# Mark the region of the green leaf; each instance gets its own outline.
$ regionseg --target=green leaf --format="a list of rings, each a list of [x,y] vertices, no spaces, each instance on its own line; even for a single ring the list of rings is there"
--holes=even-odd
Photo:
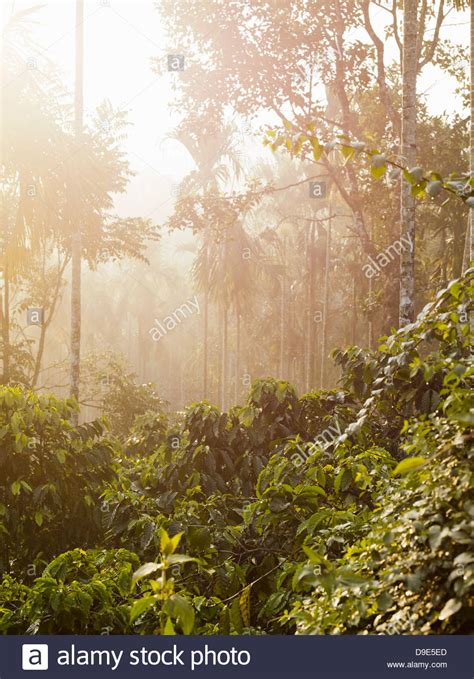
[[[11,491],[14,496],[20,495],[19,494],[21,490],[21,482],[17,480],[18,481],[14,481],[11,485]]]
[[[352,474],[350,470],[342,468],[339,472],[336,477],[334,483],[334,489],[336,493],[344,492],[349,487],[352,482]]]
[[[225,607],[221,613],[219,619],[219,635],[230,635],[230,619],[229,608]]]
[[[163,554],[170,554],[171,552],[170,538],[167,532],[164,528],[161,529],[160,538],[160,549]]]
[[[426,464],[427,460],[426,458],[418,457],[411,457],[403,460],[399,463],[393,472],[393,475],[402,475],[420,468],[421,467]]]
[[[170,565],[186,563],[191,562],[199,562],[199,560],[193,557],[187,555],[181,554],[171,554],[167,559],[167,563]]]
[[[368,579],[355,573],[346,573],[341,576],[341,582],[349,586],[354,586],[358,587],[363,585],[368,583]]]
[[[325,497],[326,493],[324,489],[318,486],[314,485],[306,486],[298,493],[298,498],[302,498],[304,499],[311,498],[317,496],[321,496]]]
[[[168,617],[165,626],[163,630],[163,635],[168,636],[173,636],[176,634],[172,621],[170,617]]]
[[[133,579],[132,579],[134,583],[143,578],[159,570],[164,566],[160,563],[148,562],[136,570],[133,575]]]
[[[195,617],[194,609],[188,601],[182,596],[178,594],[173,594],[167,601],[165,605],[165,611],[178,620],[184,634],[191,634],[193,630]]]
[[[240,595],[239,600],[239,605],[241,613],[243,623],[246,627],[250,627],[250,597],[251,587],[247,586]]]
[[[386,173],[387,167],[386,165],[379,166],[379,167],[372,165],[370,170],[373,177],[378,180],[379,179]]]
[[[292,579],[292,586],[295,591],[301,586],[305,588],[312,587],[317,587],[320,583],[320,578],[318,565],[312,564],[303,564],[297,568]]]
[[[377,599],[377,606],[380,611],[384,612],[388,610],[392,605],[393,603],[393,599],[391,595],[387,592],[382,592]]]
[[[308,557],[311,563],[322,565],[320,564],[328,565],[328,561],[320,554],[309,547],[303,544],[303,550]]]
[[[208,549],[211,543],[211,534],[209,530],[205,527],[197,526],[189,526],[187,533],[187,540],[192,547],[200,551],[204,551]]]
[[[237,634],[242,634],[244,628],[240,608],[238,597],[234,598],[234,599],[230,608],[230,621],[234,629]]]
[[[340,149],[340,150],[342,154],[345,159],[345,164],[346,164],[352,159],[356,152],[356,151],[352,146],[342,145],[341,144]]]
[[[416,184],[422,181],[423,179],[424,173],[422,168],[418,166],[417,166],[415,167],[414,167],[409,170],[409,174],[412,179],[411,183],[415,183]]]
[[[131,608],[130,615],[130,623],[133,624],[138,617],[139,617],[156,603],[157,599],[155,596],[147,596],[135,601]]]
[[[324,147],[320,144],[317,138],[311,136],[310,141],[313,152],[313,158],[317,163],[320,159],[324,151]]]
[[[436,180],[438,181],[432,181],[428,183],[425,189],[426,193],[431,197],[435,197],[441,192],[443,188],[443,184],[442,181]]]
[[[57,449],[56,452],[56,456],[58,460],[61,464],[64,464],[66,460],[66,451],[63,449]]]
[[[149,545],[152,539],[154,534],[155,526],[152,521],[146,521],[143,527],[143,532],[140,540],[140,544],[141,550],[145,550]]]
[[[162,529],[160,539],[160,544],[161,552],[166,556],[170,555],[174,553],[181,539],[183,532],[178,533],[171,538],[169,536],[165,529]]]

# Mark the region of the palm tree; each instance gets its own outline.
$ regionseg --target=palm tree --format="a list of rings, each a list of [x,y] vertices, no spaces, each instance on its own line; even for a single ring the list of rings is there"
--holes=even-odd
[[[81,338],[81,260],[82,256],[81,233],[81,216],[80,214],[72,237],[71,248],[72,271],[71,276],[71,342],[70,365],[70,395],[79,401],[80,360]],[[75,133],[77,144],[81,143],[83,127],[83,64],[84,54],[83,43],[84,33],[83,29],[84,15],[84,0],[76,0],[76,8],[75,71]],[[74,423],[77,424],[78,415],[74,412],[73,419]]]
[[[220,240],[210,240],[202,245],[194,263],[193,271],[194,279],[199,287],[208,286],[209,300],[214,302],[220,307],[221,345],[219,375],[221,408],[225,409],[228,402],[229,390],[229,312],[235,313],[236,345],[234,376],[237,384],[239,377],[241,334],[241,319],[255,289],[254,279],[259,255],[259,244],[246,231],[239,219],[229,227]]]
[[[57,84],[42,53],[30,38],[30,23],[37,7],[13,14],[6,25],[1,37],[1,58],[0,63],[2,84],[2,140],[1,144],[2,194],[1,212],[2,230],[0,247],[3,288],[0,293],[0,311],[3,354],[3,382],[8,383],[11,371],[10,360],[11,349],[10,332],[10,287],[36,252],[45,232],[52,228],[53,218],[47,209],[47,201],[57,188],[55,167],[64,151],[66,138],[60,127],[58,116],[59,109]],[[30,55],[28,64],[25,70],[25,53]],[[42,63],[43,69],[36,68],[38,63]]]
[[[177,128],[170,138],[175,139],[185,146],[195,163],[196,169],[185,178],[180,187],[179,194],[182,196],[190,192],[198,192],[217,191],[228,183],[232,177],[239,179],[242,171],[242,166],[234,135],[236,129],[231,125],[222,125],[216,121],[211,120],[201,124],[193,121],[192,128],[187,120]],[[204,294],[203,315],[203,398],[208,397],[209,359],[209,303],[210,299],[209,262],[211,246],[211,227],[216,225],[209,224],[202,234],[202,247],[199,254],[199,261],[195,267],[195,281]],[[223,345],[227,344],[226,339],[227,328],[226,312],[222,313],[223,325]],[[221,356],[221,370],[226,378],[226,359]]]

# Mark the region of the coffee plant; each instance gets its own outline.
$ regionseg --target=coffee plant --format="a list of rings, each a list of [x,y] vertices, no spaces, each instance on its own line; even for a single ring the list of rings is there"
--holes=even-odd
[[[472,627],[474,572],[472,474],[474,451],[474,373],[471,326],[474,270],[438,294],[413,323],[381,341],[377,352],[351,348],[333,353],[342,373],[338,389],[298,395],[290,384],[270,378],[254,382],[245,405],[222,412],[207,402],[192,404],[185,412],[167,419],[161,410],[140,414],[120,441],[108,435],[104,421],[74,427],[70,424],[72,403],[17,388],[0,389],[0,631],[5,634],[102,633],[175,634],[430,634],[467,633]]]

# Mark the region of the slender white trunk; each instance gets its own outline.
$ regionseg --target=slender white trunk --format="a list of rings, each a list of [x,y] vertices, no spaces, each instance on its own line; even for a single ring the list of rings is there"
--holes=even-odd
[[[332,211],[330,205],[328,216],[325,260],[324,291],[323,327],[322,332],[321,362],[320,381],[321,390],[326,387],[326,364],[328,360],[327,353],[328,337],[329,303],[330,264],[331,250],[331,238],[332,216]]]
[[[353,347],[356,343],[357,323],[357,283],[355,271],[354,271],[352,279],[352,302],[351,333],[351,344]]]
[[[240,395],[240,355],[241,333],[240,329],[241,321],[240,307],[237,304],[236,315],[236,343],[235,366],[235,379],[234,400],[234,404],[237,405],[239,401]]]
[[[311,355],[312,347],[310,341],[311,307],[312,302],[311,293],[311,263],[312,259],[311,252],[312,245],[311,243],[312,225],[311,223],[306,234],[306,267],[305,304],[304,340],[304,358],[303,377],[304,389],[307,393],[310,388],[310,375]]]
[[[208,360],[209,350],[208,346],[209,340],[209,253],[208,234],[206,229],[204,236],[205,258],[205,273],[206,277],[204,293],[204,303],[203,326],[203,391],[202,398],[205,399],[209,398],[208,391]]]
[[[474,5],[471,1],[470,16],[470,110],[470,169],[471,175],[474,174]],[[470,261],[469,265],[471,265],[474,260],[474,212],[471,208],[469,221],[470,229]]]
[[[9,268],[7,262],[7,256],[4,250],[3,284],[3,295],[0,294],[1,315],[2,327],[3,353],[3,370],[2,383],[8,384],[10,377],[10,303],[9,280]]]
[[[221,410],[224,411],[227,409],[228,385],[228,313],[227,302],[224,301],[223,313],[222,344],[222,382],[221,405]]]
[[[77,221],[74,225],[74,232],[72,236],[71,255],[72,264],[71,287],[71,343],[70,366],[70,395],[78,400],[79,396],[80,362],[81,334],[81,253],[82,249],[81,238],[81,215],[79,215]],[[81,143],[83,124],[83,34],[84,4],[83,0],[76,0],[76,25],[75,56],[76,60],[75,69],[75,132],[77,143]],[[73,422],[77,424],[78,417],[76,412],[73,417]]]
[[[283,379],[285,370],[284,368],[285,350],[286,328],[286,237],[283,240],[282,274],[281,278],[280,301],[280,330],[279,361],[279,379]]]
[[[404,164],[410,168],[414,166],[416,161],[416,91],[417,69],[417,0],[405,0],[403,18],[402,82],[402,118],[401,151]],[[415,252],[414,247],[412,252],[409,247],[402,250],[400,257],[400,288],[399,321],[400,327],[414,321],[414,270]],[[401,206],[400,235],[410,238],[412,243],[415,244],[415,202],[411,192],[411,186],[406,182],[401,182]]]

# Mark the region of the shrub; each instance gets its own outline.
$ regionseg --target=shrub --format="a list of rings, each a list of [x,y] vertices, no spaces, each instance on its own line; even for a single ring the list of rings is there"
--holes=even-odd
[[[19,388],[0,387],[0,571],[25,570],[39,559],[47,559],[71,547],[93,545],[103,539],[99,498],[104,482],[113,476],[113,446],[104,436],[105,425],[99,420],[74,428],[70,422],[73,406],[70,401],[23,391]]]

